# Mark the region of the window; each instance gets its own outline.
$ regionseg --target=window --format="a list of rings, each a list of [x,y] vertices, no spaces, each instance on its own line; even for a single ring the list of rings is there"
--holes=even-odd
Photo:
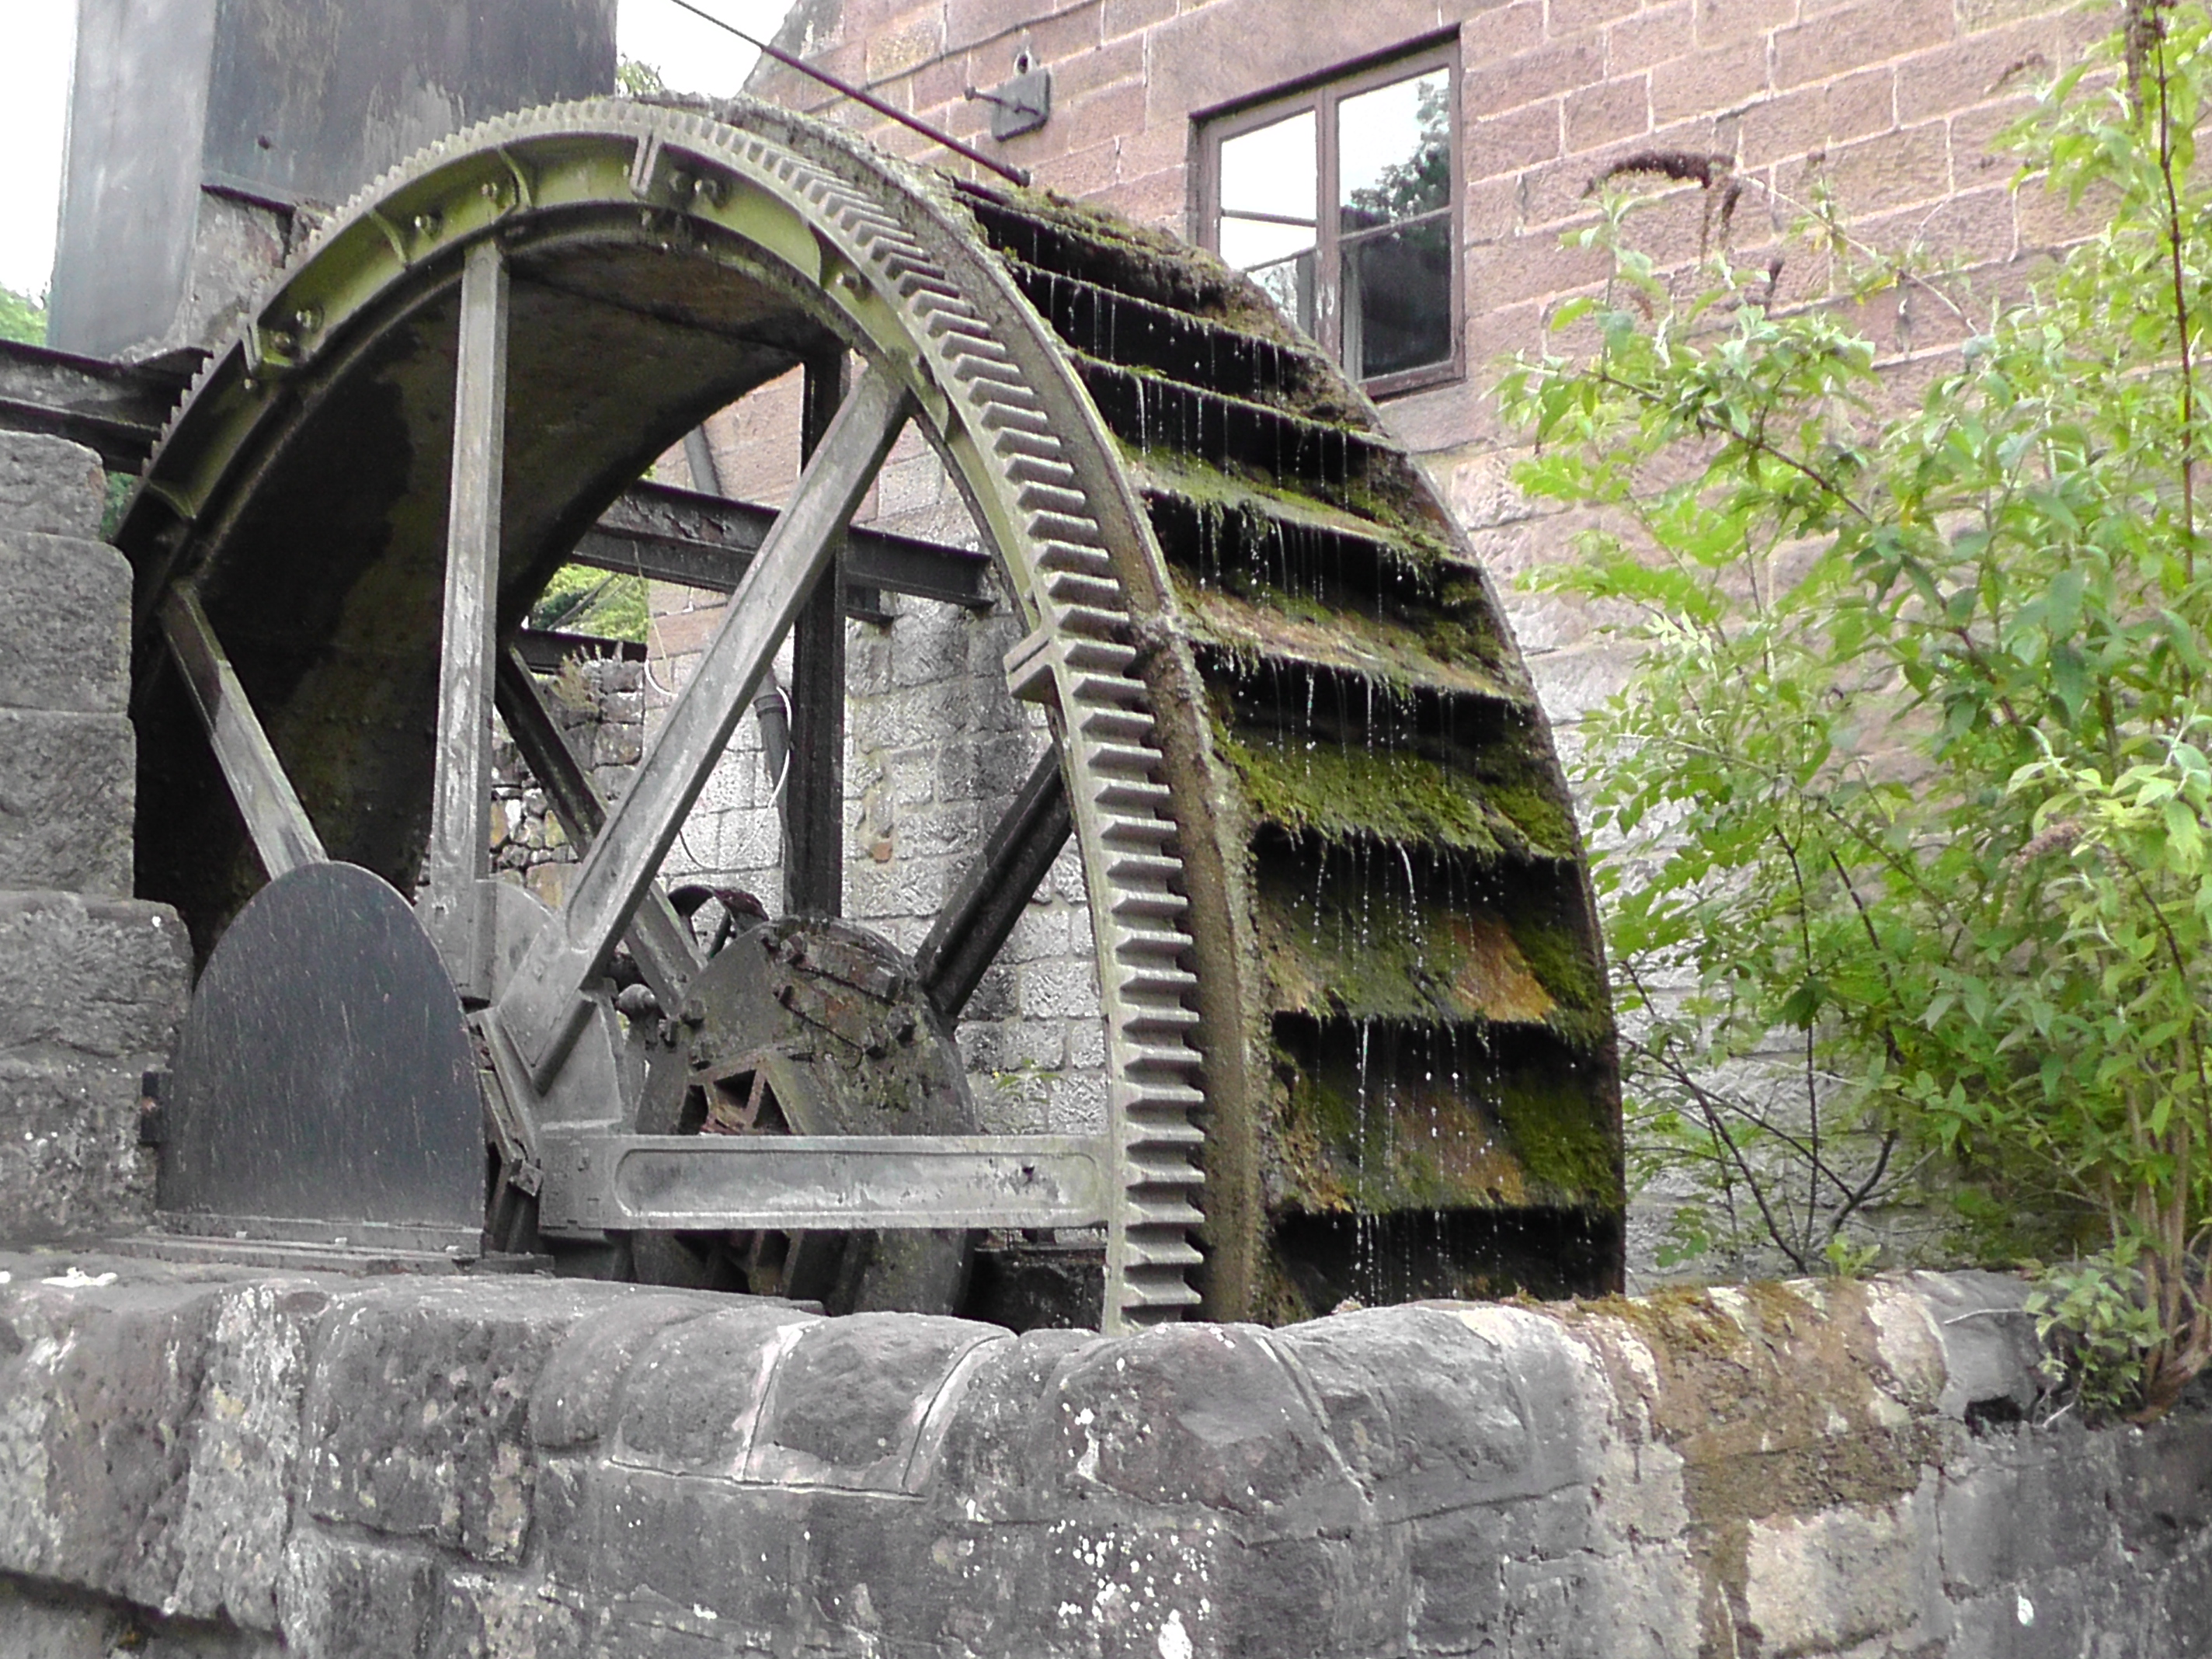
[[[1249,273],[1371,394],[1400,391],[1457,375],[1461,367],[1455,47],[1447,45],[1209,121],[1203,128],[1203,221],[1209,244],[1231,264]]]

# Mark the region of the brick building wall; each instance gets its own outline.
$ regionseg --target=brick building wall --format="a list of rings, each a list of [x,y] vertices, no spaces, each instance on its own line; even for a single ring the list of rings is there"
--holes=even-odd
[[[1512,458],[1488,393],[1507,358],[1545,345],[1549,313],[1603,279],[1604,256],[1561,241],[1595,216],[1591,182],[1637,153],[1668,149],[1716,158],[1744,189],[1729,234],[1756,265],[1825,178],[1856,237],[1887,252],[1917,246],[1960,263],[1984,284],[2023,272],[2076,228],[2061,203],[2037,189],[2013,190],[2013,163],[1990,152],[1990,139],[2029,106],[2033,82],[2068,66],[2112,26],[2112,7],[2010,0],[1369,0],[1353,7],[1249,0],[799,0],[781,44],[948,133],[1029,170],[1036,183],[1198,240],[1195,119],[1455,30],[1459,50],[1466,378],[1383,402],[1385,422],[1424,462],[1500,584],[1566,550],[1565,525],[1538,521],[1506,478]],[[1613,680],[1612,657],[1572,601],[1508,592],[1517,632],[1556,723],[1571,720]],[[787,69],[764,63],[752,91],[860,131],[890,150],[975,177],[981,170]],[[988,137],[989,105],[963,94],[1006,81],[1019,52],[1053,72],[1053,114],[1042,129],[999,144]],[[1936,307],[1890,295],[1865,323],[1899,366],[1927,362],[1958,337]],[[1705,193],[1688,185],[1643,222],[1647,246],[1688,258],[1711,232]],[[1793,252],[1777,284],[1780,304],[1827,302],[1831,271]]]
[[[1516,634],[1561,742],[1571,750],[1578,716],[1620,684],[1626,659],[1582,600],[1520,589],[1516,579],[1571,552],[1577,517],[1538,510],[1510,482],[1516,452],[1490,393],[1511,356],[1556,345],[1550,314],[1603,281],[1607,256],[1562,240],[1595,219],[1594,183],[1623,163],[1661,151],[1701,159],[1712,183],[1668,185],[1655,174],[1634,234],[1665,262],[1687,263],[1723,236],[1751,269],[1773,268],[1774,305],[1844,307],[1832,264],[1785,233],[1825,191],[1859,241],[1887,252],[1917,250],[1960,270],[1979,293],[2014,290],[2080,223],[1990,147],[1994,137],[2030,107],[2034,83],[2069,66],[2112,25],[2112,7],[2024,0],[1379,0],[1353,7],[1245,0],[799,0],[781,37],[784,46],[956,137],[1029,170],[1036,184],[1200,240],[1200,124],[1206,118],[1442,39],[1456,39],[1464,376],[1381,401],[1384,424],[1419,458],[1504,593]],[[1906,288],[1856,307],[1894,384],[1905,392],[1946,362],[1965,325],[1929,295]],[[982,170],[793,70],[764,62],[753,92],[862,132],[891,151],[973,178]],[[886,526],[963,541],[973,535],[930,457],[903,450],[869,508]],[[990,106],[965,94],[1005,83],[1022,58],[1052,72],[1052,114],[1042,129],[1001,143],[988,136]],[[790,459],[762,477],[769,434],[796,424],[772,404],[718,425],[720,465],[738,494],[789,477]],[[1631,1218],[1631,1261],[1649,1267],[1668,1204],[1650,1192]],[[1898,1212],[1884,1223],[1909,1260],[1940,1218]],[[996,1047],[971,1051],[979,1075],[1001,1064]],[[1054,970],[1079,972],[1082,933]]]

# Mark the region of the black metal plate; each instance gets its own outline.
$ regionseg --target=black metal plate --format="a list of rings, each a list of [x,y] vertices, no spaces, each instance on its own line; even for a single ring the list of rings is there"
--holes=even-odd
[[[472,1046],[456,994],[434,950],[401,896],[373,872],[344,863],[302,867],[266,885],[232,922],[204,969],[179,1039],[161,1162],[158,1205],[187,1226],[198,1216],[477,1232],[483,1223],[485,1151]]]

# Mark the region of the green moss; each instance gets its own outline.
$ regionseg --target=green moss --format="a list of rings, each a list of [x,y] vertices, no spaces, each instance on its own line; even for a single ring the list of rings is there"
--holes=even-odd
[[[1601,1121],[1578,1077],[1555,1066],[1548,1070],[1523,1069],[1499,1092],[1498,1114],[1513,1152],[1525,1171],[1531,1187],[1550,1202],[1614,1208],[1626,1202],[1618,1170],[1619,1146],[1611,1126]]]
[[[1365,836],[1403,845],[1444,847],[1492,860],[1531,852],[1510,822],[1486,806],[1467,779],[1421,756],[1401,750],[1367,750],[1320,740],[1302,750],[1255,735],[1248,740],[1217,721],[1216,748],[1238,775],[1254,817],[1295,832],[1312,833],[1330,842]]]
[[[1358,748],[1318,738],[1304,747],[1265,734],[1232,732],[1217,715],[1214,735],[1218,750],[1237,774],[1255,817],[1297,833],[1310,833],[1333,843],[1365,837],[1404,846],[1450,848],[1486,860],[1570,859],[1574,854],[1571,820],[1528,810],[1525,798],[1515,797],[1530,820],[1526,825],[1498,807],[1481,774],[1470,775],[1407,749]]]
[[[1454,908],[1434,890],[1411,896],[1399,860],[1332,859],[1309,845],[1289,855],[1256,860],[1254,878],[1255,930],[1273,1011],[1314,1016],[1498,1025],[1541,1025],[1560,1011],[1525,959],[1504,919],[1485,908]]]
[[[1187,569],[1171,565],[1170,575],[1194,640],[1242,655],[1284,657],[1334,672],[1356,673],[1401,696],[1422,690],[1520,705],[1525,696],[1494,666],[1504,656],[1499,636],[1487,617],[1372,611],[1328,605],[1254,580],[1243,571],[1224,572],[1223,586],[1202,586]]]
[[[1579,842],[1563,781],[1553,767],[1517,746],[1500,744],[1484,747],[1478,758],[1474,772],[1486,802],[1510,822],[1530,846],[1542,849],[1545,856],[1565,860],[1576,857]]]
[[[1429,592],[1468,568],[1435,526],[1412,507],[1413,494],[1332,486],[1325,495],[1285,489],[1271,477],[1240,465],[1216,466],[1180,450],[1142,448],[1118,441],[1126,461],[1164,492],[1189,501],[1197,511],[1261,512],[1288,522],[1360,537],[1377,543],[1378,555]]]
[[[1285,1161],[1275,1182],[1277,1203],[1310,1212],[1347,1212],[1366,1214],[1521,1206],[1531,1200],[1529,1182],[1498,1128],[1475,1103],[1379,1060],[1363,1076],[1355,1041],[1312,1057],[1293,1055],[1279,1045],[1276,1060],[1285,1084],[1278,1140]]]

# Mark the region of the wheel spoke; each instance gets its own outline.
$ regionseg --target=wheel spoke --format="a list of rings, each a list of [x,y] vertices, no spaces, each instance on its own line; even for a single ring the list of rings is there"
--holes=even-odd
[[[1072,833],[1073,824],[1056,745],[1047,749],[962,879],[916,954],[916,971],[926,995],[947,1020],[957,1019]]]
[[[431,835],[424,872],[425,890],[417,911],[465,1000],[489,996],[489,939],[477,884],[489,876],[490,714],[494,699],[495,627],[502,507],[509,285],[504,258],[495,241],[471,246],[464,267],[448,507],[447,562]]]
[[[785,780],[784,913],[835,917],[843,912],[842,761],[846,684],[844,624],[839,581],[842,557],[834,550],[793,625],[788,758]],[[805,366],[801,441],[802,465],[820,447],[845,394],[845,361],[842,349],[809,359]]]
[[[860,382],[802,476],[794,496],[747,572],[693,678],[671,709],[662,732],[579,866],[568,904],[534,943],[499,1005],[496,1018],[542,1085],[550,1078],[585,1007],[578,994],[619,938],[673,842],[777,647],[834,556],[836,538],[870,484],[910,411],[908,393],[890,375],[875,369]]]
[[[172,590],[161,610],[165,635],[233,798],[267,876],[273,880],[304,865],[326,861],[327,854],[193,591],[185,586]]]
[[[580,851],[595,841],[607,817],[607,806],[559,727],[532,674],[518,650],[510,647],[499,661],[497,706],[522,758],[542,786],[571,843]],[[632,955],[662,1008],[672,1015],[681,1007],[701,958],[686,926],[656,887],[641,902],[624,938]]]

